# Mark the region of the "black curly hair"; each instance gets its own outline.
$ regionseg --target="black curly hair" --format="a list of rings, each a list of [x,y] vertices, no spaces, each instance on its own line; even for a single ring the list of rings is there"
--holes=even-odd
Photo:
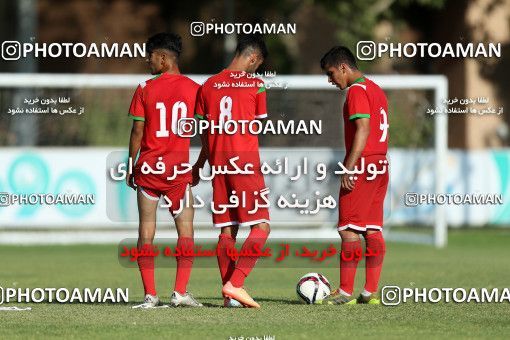
[[[180,56],[182,49],[182,40],[180,36],[176,34],[170,33],[157,33],[149,38],[146,43],[146,49],[148,54],[151,54],[154,50],[159,49],[164,49],[169,51],[173,53],[178,57]]]

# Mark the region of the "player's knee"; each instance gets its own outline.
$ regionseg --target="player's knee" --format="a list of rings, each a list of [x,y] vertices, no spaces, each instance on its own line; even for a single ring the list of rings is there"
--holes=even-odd
[[[382,231],[378,230],[367,230],[365,234],[364,235],[365,238],[369,236],[374,237],[383,238],[383,234]]]
[[[340,236],[343,242],[348,242],[359,241],[360,239],[360,234],[349,230],[341,230],[343,231],[339,231]]]
[[[271,230],[270,229],[270,225],[267,223],[260,223],[256,225],[255,224],[254,228],[257,228],[264,231],[268,234],[269,234]]]
[[[221,228],[221,232],[220,233],[231,237],[232,239],[236,239],[238,230],[238,227],[236,226],[227,226],[229,227],[225,227]]]

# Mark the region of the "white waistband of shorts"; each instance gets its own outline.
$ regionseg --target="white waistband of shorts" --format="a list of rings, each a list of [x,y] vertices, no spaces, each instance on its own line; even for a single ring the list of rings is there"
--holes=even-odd
[[[351,229],[359,231],[365,231],[368,229],[377,230],[381,231],[382,229],[382,227],[378,225],[374,225],[368,224],[364,226],[357,225],[353,224],[344,224],[346,225],[338,226],[337,230],[340,231],[346,230],[347,229]]]

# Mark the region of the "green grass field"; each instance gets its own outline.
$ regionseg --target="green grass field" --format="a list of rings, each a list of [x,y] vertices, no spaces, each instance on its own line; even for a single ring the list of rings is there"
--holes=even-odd
[[[257,268],[246,282],[249,292],[263,305],[261,310],[220,308],[222,303],[218,270],[214,268],[194,268],[189,288],[199,300],[208,306],[201,309],[179,309],[133,310],[130,305],[142,301],[143,293],[137,269],[119,266],[116,246],[0,246],[0,285],[4,287],[126,287],[130,289],[130,304],[31,304],[32,311],[0,311],[0,337],[8,339],[19,338],[155,338],[228,339],[232,337],[256,338],[271,335],[277,339],[338,338],[358,337],[383,338],[508,338],[510,331],[510,303],[467,304],[443,303],[437,304],[409,303],[395,307],[363,305],[349,306],[314,306],[298,304],[294,284],[309,269],[291,265],[286,268]],[[441,251],[432,247],[388,242],[386,259],[382,277],[382,285],[398,285],[402,287],[500,287],[510,287],[510,230],[483,230],[452,231],[449,236],[449,247]],[[174,278],[174,268],[161,268],[156,272],[159,295],[168,301]],[[338,285],[338,270],[335,265],[320,270],[334,285]],[[364,267],[358,269],[356,284],[357,295],[364,284]]]

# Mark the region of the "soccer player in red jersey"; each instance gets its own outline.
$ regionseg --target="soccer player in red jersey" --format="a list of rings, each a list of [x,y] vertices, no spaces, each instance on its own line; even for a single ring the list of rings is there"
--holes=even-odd
[[[146,46],[150,71],[155,77],[140,84],[135,91],[128,114],[133,120],[129,146],[129,158],[134,161],[138,155],[133,171],[127,178],[127,184],[137,191],[137,196],[139,215],[139,227],[138,250],[150,252],[156,231],[156,213],[159,200],[163,196],[167,204],[171,203],[170,212],[174,219],[178,235],[177,247],[183,250],[194,248],[192,195],[190,185],[192,179],[191,172],[176,175],[176,171],[185,172],[185,167],[189,160],[189,138],[181,137],[176,133],[179,119],[193,117],[199,85],[187,77],[180,74],[178,60],[182,47],[181,38],[176,34],[159,33],[148,39]],[[178,256],[175,285],[170,302],[173,306],[201,306],[186,289],[189,279],[193,262],[193,256]],[[145,294],[144,304],[135,307],[149,308],[158,306],[160,302],[156,292],[154,280],[154,256],[138,256],[138,265],[141,273]]]
[[[259,308],[259,304],[254,301],[243,287],[245,279],[254,267],[259,256],[242,256],[236,262],[229,257],[229,249],[234,249],[239,226],[251,227],[251,231],[240,252],[263,248],[270,231],[268,209],[256,206],[255,202],[266,188],[263,176],[260,170],[260,160],[258,146],[258,137],[247,132],[243,134],[240,127],[234,135],[221,132],[210,127],[243,121],[247,122],[266,117],[266,94],[263,82],[251,76],[262,63],[267,54],[267,50],[262,38],[255,36],[240,36],[234,57],[228,68],[208,79],[199,91],[195,116],[199,119],[207,119],[210,125],[207,135],[202,137],[203,143],[202,152],[194,168],[194,183],[198,182],[198,172],[207,159],[211,166],[225,166],[232,171],[230,160],[238,156],[237,164],[241,169],[250,164],[254,174],[216,174],[212,180],[213,190],[213,206],[219,206],[229,203],[232,196],[245,197],[244,204],[219,211],[213,211],[213,225],[221,229],[218,245],[218,263],[223,285],[222,293],[225,299],[224,303],[226,307],[236,306],[237,301],[245,306]]]
[[[383,219],[383,206],[388,184],[389,174],[385,171],[371,180],[367,179],[367,172],[363,171],[362,175],[343,174],[341,178],[338,231],[342,240],[340,266],[340,286],[325,302],[330,304],[359,303],[379,304],[379,300],[374,295],[377,291],[385,250],[385,242],[382,235]],[[328,81],[342,90],[348,89],[343,109],[346,155],[343,163],[347,170],[362,169],[364,157],[365,166],[374,163],[379,171],[387,170],[388,127],[388,109],[386,96],[380,87],[365,76],[357,67],[355,57],[349,49],[342,46],[332,48],[321,58],[321,67],[328,77]],[[357,266],[362,250],[360,234],[366,239],[366,281],[363,291],[357,299],[351,299]]]

